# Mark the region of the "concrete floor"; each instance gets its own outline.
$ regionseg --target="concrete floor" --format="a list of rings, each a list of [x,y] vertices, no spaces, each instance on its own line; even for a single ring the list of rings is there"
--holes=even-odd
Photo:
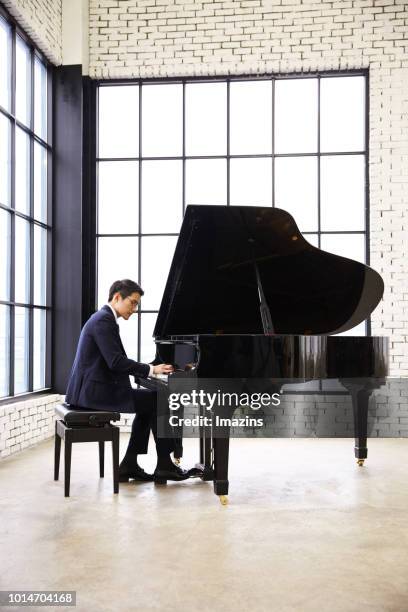
[[[408,612],[408,440],[374,439],[369,441],[369,459],[362,469],[353,460],[353,440],[329,439],[243,439],[231,441],[230,489],[229,506],[222,506],[212,492],[212,484],[195,480],[159,487],[149,484],[122,484],[119,496],[113,496],[110,460],[104,481],[98,478],[97,445],[74,444],[70,499],[63,497],[63,482],[52,481],[53,443],[52,439],[0,463],[1,509],[0,548],[1,562],[0,589],[77,590],[77,610],[92,612],[204,611],[247,612]],[[193,465],[196,455],[197,440],[186,440],[184,465]],[[146,457],[144,467],[153,467],[153,456]],[[127,435],[122,435],[121,445],[124,449]]]

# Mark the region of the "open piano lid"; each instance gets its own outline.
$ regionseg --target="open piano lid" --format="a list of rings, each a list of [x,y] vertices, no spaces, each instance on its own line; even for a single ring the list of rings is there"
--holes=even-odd
[[[276,334],[332,334],[348,330],[367,318],[381,300],[384,288],[381,276],[371,268],[358,262],[323,251],[309,244],[302,235],[290,214],[278,208],[206,205],[187,207],[156,323],[153,336],[161,338],[177,335],[212,334],[263,334],[256,271],[257,265],[264,293]]]

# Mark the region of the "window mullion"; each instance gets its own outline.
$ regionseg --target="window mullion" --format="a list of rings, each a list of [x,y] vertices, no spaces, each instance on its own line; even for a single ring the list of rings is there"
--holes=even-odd
[[[14,395],[14,374],[15,366],[14,368],[15,338],[15,305],[14,307],[15,295],[15,217],[12,213],[10,221],[10,291],[9,295],[11,304],[9,308],[9,394],[10,396]],[[13,180],[12,191],[12,198],[14,194],[14,182]]]
[[[231,205],[230,204],[230,79],[227,79],[227,206]]]
[[[33,391],[33,362],[34,350],[33,341],[34,333],[33,329],[34,321],[34,313],[33,308],[29,308],[28,316],[29,314],[28,331],[29,335],[28,342],[29,359],[28,378],[28,390]],[[29,234],[30,238],[29,251],[29,255],[30,259],[29,263],[30,273],[29,282],[30,286],[29,293],[29,302],[32,306],[34,302],[34,224],[30,220],[30,229]],[[29,188],[30,214],[32,220],[34,217],[34,139],[31,133],[30,138],[30,184]],[[30,88],[30,123],[31,131],[34,132],[34,118],[35,114],[34,105],[34,56],[32,48],[30,54],[31,87]]]
[[[275,207],[275,78],[272,78],[272,110],[271,108],[272,116],[272,120],[271,125],[272,129],[271,138],[271,143],[272,159],[271,163],[272,167],[272,207]]]
[[[11,174],[10,199],[10,204],[13,211],[15,210],[15,136],[16,124],[15,119],[16,93],[16,32],[15,27],[13,24],[11,35],[11,90],[10,109],[13,116],[11,123],[11,138],[10,147],[11,165],[10,170]],[[14,396],[14,376],[15,366],[14,362],[15,344],[15,309],[14,305],[10,305],[9,312],[9,395]],[[10,257],[9,294],[10,302],[14,303],[15,299],[15,215],[12,211],[10,214]]]
[[[318,247],[321,248],[321,160],[320,137],[320,125],[321,121],[320,104],[320,92],[321,78],[319,74],[317,77],[317,102],[318,106],[317,111],[317,190],[318,222]]]
[[[142,99],[143,93],[142,82],[139,80],[139,92],[138,101],[139,105],[138,110],[138,120],[139,124],[138,135],[139,140],[138,145],[138,169],[139,173],[138,180],[138,231],[139,235],[138,240],[138,280],[140,283],[142,266],[141,257],[141,250],[142,240],[141,236],[142,228],[142,183],[143,179],[142,162]],[[141,336],[142,324],[141,313],[140,310],[137,314],[138,319],[137,320],[138,325],[137,332],[137,351],[138,358],[139,362],[141,358]]]
[[[369,215],[369,207],[370,203],[369,196],[370,181],[369,174],[369,79],[370,77],[368,73],[365,78],[365,138],[364,149],[365,151],[364,156],[365,178],[365,226],[366,260],[366,265],[370,266],[370,238]],[[371,336],[371,314],[366,321],[366,334]]]
[[[182,140],[182,218],[184,217],[186,205],[186,142],[186,84],[183,80],[183,97],[182,101],[183,107],[182,131],[183,129]]]

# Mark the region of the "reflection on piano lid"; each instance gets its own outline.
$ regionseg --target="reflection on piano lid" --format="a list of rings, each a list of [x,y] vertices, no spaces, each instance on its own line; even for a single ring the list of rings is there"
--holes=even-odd
[[[378,304],[383,294],[384,285],[380,275],[369,267],[358,262],[323,251],[309,244],[302,235],[290,214],[278,208],[218,206],[188,206],[185,215],[154,331],[156,339],[179,335],[212,334],[261,334],[265,333],[312,335],[339,333],[350,329],[366,319]],[[261,319],[260,298],[264,300],[265,312]]]

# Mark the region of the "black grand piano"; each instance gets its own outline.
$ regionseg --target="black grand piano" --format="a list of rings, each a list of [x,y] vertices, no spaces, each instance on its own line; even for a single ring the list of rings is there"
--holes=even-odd
[[[190,376],[200,379],[255,379],[303,382],[313,380],[337,379],[351,392],[354,414],[355,456],[360,467],[367,456],[367,419],[369,395],[383,381],[388,369],[388,338],[380,337],[331,335],[351,329],[367,318],[381,300],[384,287],[380,275],[369,267],[355,261],[322,251],[306,242],[290,213],[278,208],[218,206],[187,206],[154,331],[157,350],[155,363],[172,363],[177,371],[171,376]],[[214,491],[227,504],[229,436],[218,437],[203,427],[200,439],[200,464],[203,479],[214,481]],[[149,379],[142,384],[154,390],[166,383]]]

